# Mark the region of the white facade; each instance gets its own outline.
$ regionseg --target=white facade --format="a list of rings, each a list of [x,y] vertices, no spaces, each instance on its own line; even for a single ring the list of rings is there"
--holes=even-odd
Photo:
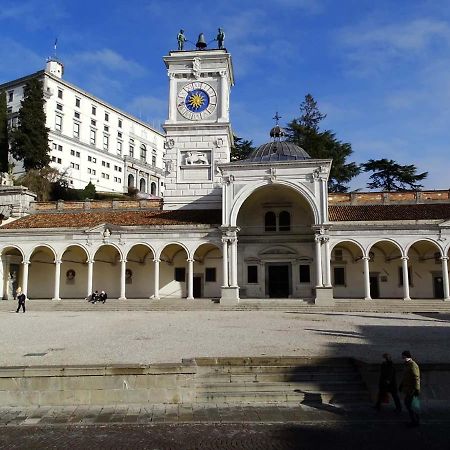
[[[450,300],[448,262],[450,247],[450,196],[448,191],[415,193],[357,193],[356,204],[344,194],[328,194],[328,179],[332,161],[311,159],[295,145],[283,150],[281,144],[259,159],[229,163],[232,136],[229,115],[229,95],[233,80],[231,57],[225,50],[173,52],[164,58],[169,74],[169,115],[164,125],[166,136],[146,130],[143,125],[62,82],[58,77],[44,73],[49,122],[64,113],[61,133],[53,131],[52,136],[63,149],[52,150],[52,156],[61,152],[70,162],[79,157],[71,154],[73,135],[74,114],[79,110],[83,127],[80,142],[86,140],[94,126],[101,136],[107,122],[112,140],[121,129],[124,143],[134,139],[135,149],[143,144],[157,152],[157,167],[164,167],[162,180],[166,188],[163,208],[137,201],[115,202],[79,202],[37,205],[37,213],[0,227],[0,248],[2,259],[3,298],[12,298],[19,283],[30,298],[84,298],[95,289],[106,289],[112,298],[220,298],[222,303],[236,303],[242,298],[289,298],[313,301],[317,304],[332,304],[335,298],[400,298],[404,300],[434,298]],[[83,169],[109,162],[111,170],[115,159],[136,164],[124,148],[122,156],[87,144],[86,157],[97,158],[90,166],[84,162]],[[192,93],[200,90],[197,108],[188,108]],[[142,163],[133,174],[128,167],[124,173],[139,180]],[[280,149],[280,159],[270,159]],[[62,111],[56,105],[64,101]],[[207,96],[203,109],[199,106]]]
[[[45,70],[21,79],[0,85],[0,90],[5,89],[7,93],[7,103],[11,126],[17,125],[17,115],[23,95],[23,88],[27,80],[32,77],[37,77],[43,81],[45,102],[46,126],[50,129],[49,138],[51,165],[66,175],[71,188],[82,189],[91,181],[99,192],[127,192],[129,185],[143,193],[162,195],[163,189],[163,135],[145,123],[114,107],[62,79],[63,65],[54,60],[49,60]],[[16,173],[21,171],[20,163],[16,165]]]

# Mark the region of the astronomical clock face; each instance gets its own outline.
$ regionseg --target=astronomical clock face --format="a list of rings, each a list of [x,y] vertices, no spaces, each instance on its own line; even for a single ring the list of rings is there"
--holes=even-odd
[[[190,120],[199,120],[204,119],[211,115],[215,109],[217,104],[217,96],[215,90],[208,84],[201,82],[195,82],[185,85],[178,94],[177,101],[177,108],[181,115]]]

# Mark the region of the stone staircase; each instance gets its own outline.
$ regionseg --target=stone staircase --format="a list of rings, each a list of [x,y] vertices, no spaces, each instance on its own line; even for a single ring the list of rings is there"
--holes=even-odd
[[[210,358],[196,358],[197,370],[195,379],[196,387],[195,403],[236,405],[243,404],[285,404],[292,405],[300,403],[315,406],[322,404],[345,406],[369,405],[371,401],[369,393],[353,361],[345,358],[260,358],[218,358],[214,361]]]
[[[82,299],[65,299],[58,301],[39,299],[27,300],[27,307],[29,311],[203,311],[273,311],[307,313],[336,312],[367,312],[390,313],[425,312],[450,313],[450,302],[445,302],[441,300],[427,299],[406,301],[397,299],[380,299],[368,301],[353,299],[336,299],[334,306],[317,306],[305,300],[293,299],[243,299],[236,305],[221,305],[217,299],[197,299],[190,301],[183,299],[164,298],[159,300],[149,299],[128,299],[124,300],[108,299],[106,304],[92,304]],[[0,301],[0,311],[13,311],[17,306],[16,301]]]

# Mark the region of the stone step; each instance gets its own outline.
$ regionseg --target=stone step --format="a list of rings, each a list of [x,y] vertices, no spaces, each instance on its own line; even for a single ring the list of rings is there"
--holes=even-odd
[[[253,373],[236,373],[230,374],[221,373],[197,375],[197,379],[202,382],[217,383],[230,383],[253,382],[313,382],[322,382],[345,383],[359,381],[361,377],[356,373],[350,372],[333,376],[333,372],[311,372],[307,373]]]

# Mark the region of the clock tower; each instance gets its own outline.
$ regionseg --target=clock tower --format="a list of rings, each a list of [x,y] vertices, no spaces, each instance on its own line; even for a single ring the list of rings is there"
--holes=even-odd
[[[182,207],[192,209],[220,209],[222,205],[222,196],[221,177],[218,165],[230,161],[230,148],[233,140],[229,116],[229,102],[230,90],[234,83],[231,57],[224,48],[211,50],[174,51],[164,58],[169,78],[169,106],[168,117],[163,126],[166,133],[165,150],[165,176],[164,209],[178,209]]]

